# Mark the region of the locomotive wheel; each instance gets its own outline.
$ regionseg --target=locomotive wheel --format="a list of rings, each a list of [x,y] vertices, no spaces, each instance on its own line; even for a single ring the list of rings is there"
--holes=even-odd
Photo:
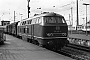
[[[51,50],[56,51],[58,50],[54,47],[52,48],[51,49]]]
[[[22,39],[21,35],[20,38],[21,39]]]
[[[41,47],[43,47],[43,45],[41,44],[38,45]]]
[[[27,42],[29,42],[29,39],[27,37]]]
[[[0,44],[3,45],[4,43],[4,41],[1,41]]]
[[[43,47],[45,46],[39,43],[38,46]]]
[[[35,44],[34,40],[32,40],[32,43]]]
[[[32,39],[29,39],[29,42],[32,43]]]
[[[39,45],[39,43],[40,42],[36,41],[36,45]]]
[[[32,43],[32,39],[27,38],[27,42],[28,42]]]
[[[40,45],[39,44],[37,40],[33,40],[32,43],[36,45]]]

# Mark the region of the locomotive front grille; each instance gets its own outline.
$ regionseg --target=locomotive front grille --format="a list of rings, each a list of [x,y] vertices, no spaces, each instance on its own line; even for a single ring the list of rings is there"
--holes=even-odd
[[[52,37],[66,37],[68,35],[65,33],[47,33],[47,36]]]
[[[53,33],[53,36],[58,37],[62,36],[66,36],[66,33]]]

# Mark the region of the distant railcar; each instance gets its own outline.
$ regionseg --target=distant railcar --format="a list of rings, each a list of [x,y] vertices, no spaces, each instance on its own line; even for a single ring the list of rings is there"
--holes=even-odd
[[[24,19],[24,20],[19,22],[17,26],[19,27],[17,27],[18,31],[17,29],[17,35],[23,39],[24,40],[26,40],[33,43],[37,44],[41,46],[48,46],[58,48],[60,48],[66,45],[67,43],[68,45],[67,35],[68,37],[68,27],[66,22],[63,16],[55,13],[46,13],[44,14],[37,15],[35,16],[30,18]]]
[[[12,25],[10,24],[9,23],[6,27],[6,31],[8,34],[12,34]]]
[[[10,24],[6,26],[6,29],[7,33],[12,35],[17,36],[17,25],[19,21],[17,22],[15,22]]]
[[[18,22],[12,23],[12,35],[17,36],[17,25],[19,21]]]

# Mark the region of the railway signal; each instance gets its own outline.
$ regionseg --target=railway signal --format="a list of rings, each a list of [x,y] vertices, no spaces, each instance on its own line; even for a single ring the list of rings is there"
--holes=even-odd
[[[28,13],[30,13],[30,7],[28,5]]]
[[[28,1],[28,7],[27,5],[28,9],[28,19],[29,17],[30,9],[29,4],[30,0],[26,0]]]

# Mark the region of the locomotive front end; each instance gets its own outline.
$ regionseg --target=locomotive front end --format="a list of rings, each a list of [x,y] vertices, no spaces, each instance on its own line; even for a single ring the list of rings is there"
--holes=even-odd
[[[57,48],[61,48],[66,45],[68,44],[67,35],[68,37],[68,27],[66,22],[64,18],[65,17],[57,16],[45,16],[44,19],[43,23],[44,21],[43,32],[43,36],[46,41],[47,45],[48,46]]]

